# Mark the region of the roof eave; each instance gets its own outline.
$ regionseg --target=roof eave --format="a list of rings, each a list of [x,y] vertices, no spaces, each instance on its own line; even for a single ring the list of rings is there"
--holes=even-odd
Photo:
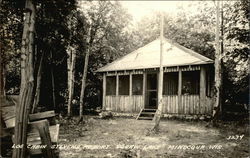
[[[128,71],[133,70],[148,69],[155,68],[159,68],[159,66],[153,66],[151,67],[145,67],[147,68],[143,67],[139,68],[134,68],[120,69],[103,70],[104,67],[97,70],[94,72],[100,73],[114,71]],[[212,60],[210,61],[206,61],[206,63],[189,64],[177,65],[163,66],[164,67],[172,67],[181,66],[196,65],[207,65],[212,64],[215,62]]]

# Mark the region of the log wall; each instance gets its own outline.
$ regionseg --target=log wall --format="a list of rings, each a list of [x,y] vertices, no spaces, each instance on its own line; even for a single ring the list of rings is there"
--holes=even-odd
[[[106,96],[105,101],[105,105],[104,109],[107,110],[109,110],[117,112],[140,112],[141,108],[143,108],[144,104],[144,100],[142,95],[127,96],[123,95],[125,96]]]
[[[163,113],[166,114],[185,114],[189,115],[196,114],[212,114],[212,111],[211,98],[208,97],[207,96],[205,101],[202,105],[200,102],[200,96],[198,95],[181,95],[179,100],[178,98],[178,95],[164,95],[163,98]],[[179,103],[180,100],[180,105]]]
[[[181,104],[179,105],[178,95],[164,95],[163,98],[163,113],[166,114],[180,114],[193,115],[206,114],[211,115],[212,113],[212,102],[211,98],[207,97],[206,96],[206,101],[204,104],[200,104],[200,99],[199,95],[181,95]],[[137,95],[139,96],[106,96],[105,99],[105,105],[104,110],[110,110],[116,112],[131,112],[133,113],[140,112],[141,108],[145,107],[144,106],[144,100],[142,95]]]

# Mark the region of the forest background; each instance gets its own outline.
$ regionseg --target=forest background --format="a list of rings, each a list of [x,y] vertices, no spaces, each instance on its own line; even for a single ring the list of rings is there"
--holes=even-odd
[[[156,11],[151,13],[136,20],[130,13],[124,2],[114,1],[88,1],[62,0],[58,1],[54,0],[36,0],[36,15],[34,39],[34,87],[33,94],[34,100],[37,104],[34,110],[43,109],[49,110],[53,109],[63,114],[67,113],[70,115],[79,113],[79,106],[82,102],[84,111],[97,108],[101,106],[102,86],[101,75],[95,72],[99,68],[132,51],[150,42],[159,37],[160,13]],[[222,63],[223,71],[223,109],[226,111],[232,111],[237,112],[249,109],[249,71],[248,67],[249,59],[249,4],[247,0],[242,0],[238,1],[223,1],[223,5],[222,9],[223,13],[223,24],[221,30],[224,33],[220,40],[223,42]],[[175,14],[164,12],[164,34],[165,38],[172,40],[205,56],[214,59],[215,49],[215,42],[216,16],[215,3],[212,1],[198,2],[183,6],[176,7]],[[20,90],[21,75],[21,68],[20,64],[25,1],[8,1],[2,0],[0,6],[0,35],[1,65],[0,70],[1,78],[1,94],[12,95],[18,95]],[[87,68],[84,83],[84,67]],[[197,8],[194,13],[192,8]],[[86,63],[86,55],[88,59]]]

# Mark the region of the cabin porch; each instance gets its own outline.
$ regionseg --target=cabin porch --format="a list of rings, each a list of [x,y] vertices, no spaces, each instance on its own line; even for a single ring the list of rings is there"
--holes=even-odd
[[[211,65],[195,65],[191,66],[184,66],[166,67],[164,68],[163,95],[163,114],[192,115],[211,115],[212,113],[211,94],[212,80],[211,69],[212,71]],[[157,84],[159,71],[157,67],[151,69],[109,72],[103,73],[103,110],[110,110],[115,112],[134,113],[139,113],[143,109],[157,109]]]

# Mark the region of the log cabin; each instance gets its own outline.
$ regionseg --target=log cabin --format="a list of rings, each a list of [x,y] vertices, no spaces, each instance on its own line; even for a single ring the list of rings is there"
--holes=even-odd
[[[102,73],[103,77],[103,110],[108,110],[120,113],[138,113],[145,109],[157,109],[157,92],[159,72],[160,54],[160,37],[146,45],[128,54],[97,70],[97,72]],[[212,93],[211,89],[213,82],[213,71],[214,69],[212,60],[204,56],[169,40],[164,38],[163,43],[163,68],[164,72],[163,81],[163,114],[186,115],[212,115]]]

